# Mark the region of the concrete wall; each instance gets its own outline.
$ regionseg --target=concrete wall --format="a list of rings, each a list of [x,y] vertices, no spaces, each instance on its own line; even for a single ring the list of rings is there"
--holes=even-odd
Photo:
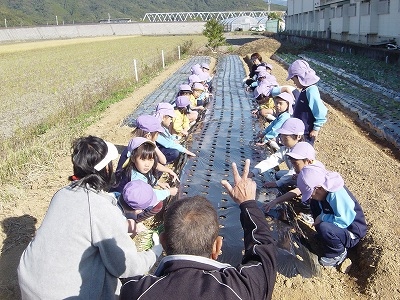
[[[26,41],[39,40],[44,40],[63,39],[89,37],[106,36],[153,35],[172,35],[195,34],[201,34],[204,28],[205,22],[179,22],[173,23],[169,22],[167,23],[135,23],[113,24],[99,24],[77,25],[65,25],[40,27],[18,28],[10,28],[0,29],[0,42]]]

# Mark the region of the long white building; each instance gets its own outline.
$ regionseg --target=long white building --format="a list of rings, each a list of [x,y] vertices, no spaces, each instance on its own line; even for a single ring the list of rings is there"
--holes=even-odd
[[[370,45],[377,45],[389,42],[396,41],[400,46],[400,0],[346,0],[342,1],[334,0],[288,0],[287,6],[286,27],[286,31],[291,34],[314,37],[324,38],[328,38],[341,41],[359,43]]]

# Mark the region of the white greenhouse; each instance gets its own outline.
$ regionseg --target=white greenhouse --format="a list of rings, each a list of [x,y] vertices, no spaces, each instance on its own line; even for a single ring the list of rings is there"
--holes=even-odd
[[[250,30],[251,27],[256,26],[257,26],[258,22],[259,21],[255,18],[248,16],[240,16],[238,17],[230,18],[222,20],[220,22],[224,27],[224,31],[228,32],[229,31],[246,31]]]

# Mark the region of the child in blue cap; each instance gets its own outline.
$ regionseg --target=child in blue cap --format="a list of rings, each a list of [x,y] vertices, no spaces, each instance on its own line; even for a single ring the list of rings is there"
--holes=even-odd
[[[362,208],[351,192],[345,187],[343,179],[339,173],[326,170],[322,164],[319,165],[309,165],[304,167],[297,176],[297,185],[301,192],[303,202],[310,200],[310,205],[314,220],[313,224],[324,247],[324,252],[319,261],[322,266],[336,266],[342,263],[347,255],[347,249],[354,247],[366,234],[367,228],[365,217]]]

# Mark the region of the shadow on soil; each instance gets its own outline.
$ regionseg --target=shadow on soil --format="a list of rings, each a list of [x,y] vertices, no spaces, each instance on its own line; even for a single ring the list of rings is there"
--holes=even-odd
[[[1,252],[0,263],[0,299],[19,299],[20,297],[17,279],[17,269],[19,262],[20,256],[34,236],[36,231],[35,223],[37,223],[37,219],[29,215],[25,215],[18,217],[11,217],[2,221],[2,229],[6,236]],[[7,274],[6,278],[2,277]]]

